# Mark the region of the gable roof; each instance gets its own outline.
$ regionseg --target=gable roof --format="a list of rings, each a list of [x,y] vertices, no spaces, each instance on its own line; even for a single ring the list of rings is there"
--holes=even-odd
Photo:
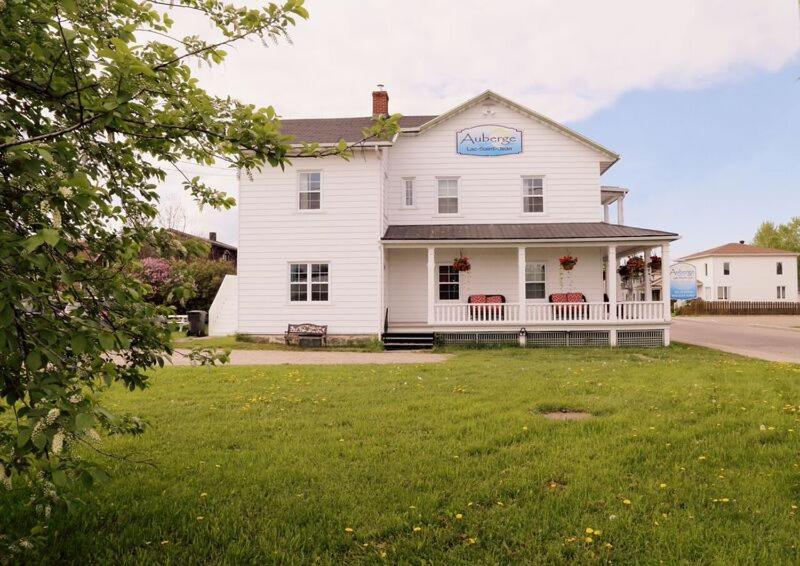
[[[526,223],[504,224],[447,224],[415,225],[389,225],[383,237],[384,241],[433,240],[574,240],[660,238],[666,240],[674,240],[679,238],[678,234],[662,231],[597,222],[574,223]]]
[[[547,117],[490,90],[487,90],[441,115],[422,115],[402,116],[399,124],[402,133],[421,133],[486,100],[492,99],[573,139],[605,156],[606,160],[601,162],[601,174],[619,160],[619,155],[591,139]],[[363,138],[362,131],[372,125],[373,116],[338,118],[280,119],[281,134],[292,136],[294,144],[313,143],[332,145],[343,139],[348,143],[355,143]],[[393,141],[381,140],[370,140],[363,143],[367,146],[392,145]]]
[[[696,253],[680,258],[680,260],[687,260],[712,256],[798,256],[798,253],[779,249],[756,246],[740,243],[727,243],[727,244]]]
[[[363,130],[371,126],[374,120],[372,116],[364,116],[366,117],[294,119],[280,120],[280,129],[282,134],[293,136],[293,143],[306,143],[334,144],[343,139],[348,143],[355,143],[363,138]],[[417,127],[421,124],[432,120],[436,116],[403,116],[400,121],[401,129]],[[391,145],[391,142],[384,140],[368,140],[364,145]]]
[[[191,239],[203,242],[211,246],[233,251],[237,251],[237,247],[232,245],[193,234],[171,228],[167,228],[168,231],[176,236],[180,239]]]
[[[423,132],[476,105],[486,100],[492,99],[512,109],[553,129],[606,156],[607,160],[602,162],[601,173],[605,171],[619,160],[620,156],[616,153],[585,136],[533,110],[511,100],[490,90],[486,90],[482,93],[446,112],[435,117],[416,128],[408,127],[405,131],[416,131]]]

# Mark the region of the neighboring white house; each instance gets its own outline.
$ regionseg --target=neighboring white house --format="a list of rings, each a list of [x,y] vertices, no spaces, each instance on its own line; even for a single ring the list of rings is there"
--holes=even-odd
[[[238,333],[281,337],[290,322],[327,324],[330,337],[385,336],[388,341],[436,333],[442,340],[510,340],[526,328],[529,344],[660,344],[669,342],[669,299],[618,303],[617,265],[624,256],[659,248],[665,265],[669,265],[669,243],[680,237],[672,232],[624,226],[622,202],[629,190],[601,185],[601,177],[620,157],[588,138],[489,90],[441,115],[402,117],[400,133],[390,141],[369,140],[359,143],[352,158],[292,158],[292,164],[241,177],[239,199],[238,301],[236,327]],[[359,118],[282,120],[282,131],[298,141],[332,145],[339,141],[358,142],[373,116]],[[388,92],[373,91],[373,115],[388,114]],[[462,255],[470,258],[471,271],[455,271],[454,259]],[[559,258],[568,255],[579,258],[573,270],[562,269]],[[609,207],[616,205],[617,224],[611,223]],[[587,302],[573,302],[582,294]]]
[[[679,260],[695,266],[698,280],[698,297],[708,301],[724,300],[737,301],[798,301],[798,285],[797,258],[800,254],[782,250],[748,245],[741,241],[737,243],[730,243],[684,257]]]

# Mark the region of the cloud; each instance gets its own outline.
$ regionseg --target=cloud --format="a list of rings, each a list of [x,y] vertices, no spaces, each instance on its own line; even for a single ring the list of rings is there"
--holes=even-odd
[[[371,91],[377,83],[384,83],[390,93],[390,110],[407,114],[440,113],[489,88],[562,122],[581,120],[610,105],[626,92],[651,89],[699,89],[754,73],[777,71],[797,58],[800,44],[797,3],[789,0],[606,0],[530,0],[517,2],[408,0],[390,2],[371,0],[308,1],[311,18],[291,31],[292,43],[265,48],[260,42],[242,42],[228,49],[229,55],[222,67],[197,69],[202,85],[218,95],[230,95],[258,105],[273,105],[283,117],[363,116],[371,113]],[[207,25],[182,13],[176,14],[178,32],[208,34]]]

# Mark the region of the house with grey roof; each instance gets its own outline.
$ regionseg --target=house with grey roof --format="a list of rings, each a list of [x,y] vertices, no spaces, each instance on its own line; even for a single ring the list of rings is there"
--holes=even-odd
[[[531,345],[650,345],[669,344],[670,306],[667,295],[654,300],[650,289],[637,301],[621,301],[618,268],[626,257],[658,249],[662,265],[669,266],[669,244],[680,236],[667,230],[627,226],[622,202],[630,195],[627,188],[603,185],[602,175],[620,159],[616,153],[575,131],[489,90],[439,115],[403,116],[398,134],[391,140],[365,139],[363,133],[377,115],[389,114],[389,93],[381,88],[372,93],[372,114],[363,117],[282,120],[282,131],[298,143],[355,143],[353,158],[295,158],[285,169],[271,168],[240,180],[238,275],[224,286],[210,315],[211,334],[241,333],[282,339],[289,324],[310,323],[327,327],[329,341],[381,336],[388,348],[421,347],[438,342],[521,342]]]

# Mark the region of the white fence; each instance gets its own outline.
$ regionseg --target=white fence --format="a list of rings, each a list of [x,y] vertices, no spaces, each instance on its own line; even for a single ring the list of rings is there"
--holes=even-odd
[[[238,292],[237,277],[234,275],[225,275],[222,283],[220,286],[209,310],[209,317],[208,324],[210,336],[224,336],[236,334],[238,326]]]
[[[525,305],[525,321],[520,315],[521,311],[519,303],[490,304],[438,303],[434,305],[434,323],[446,325],[454,324],[489,325],[507,323],[543,324],[552,325],[582,323],[615,322],[655,322],[664,320],[664,303],[654,301],[645,302],[627,302],[617,303],[614,318],[610,303],[600,302],[578,303],[532,303]]]

